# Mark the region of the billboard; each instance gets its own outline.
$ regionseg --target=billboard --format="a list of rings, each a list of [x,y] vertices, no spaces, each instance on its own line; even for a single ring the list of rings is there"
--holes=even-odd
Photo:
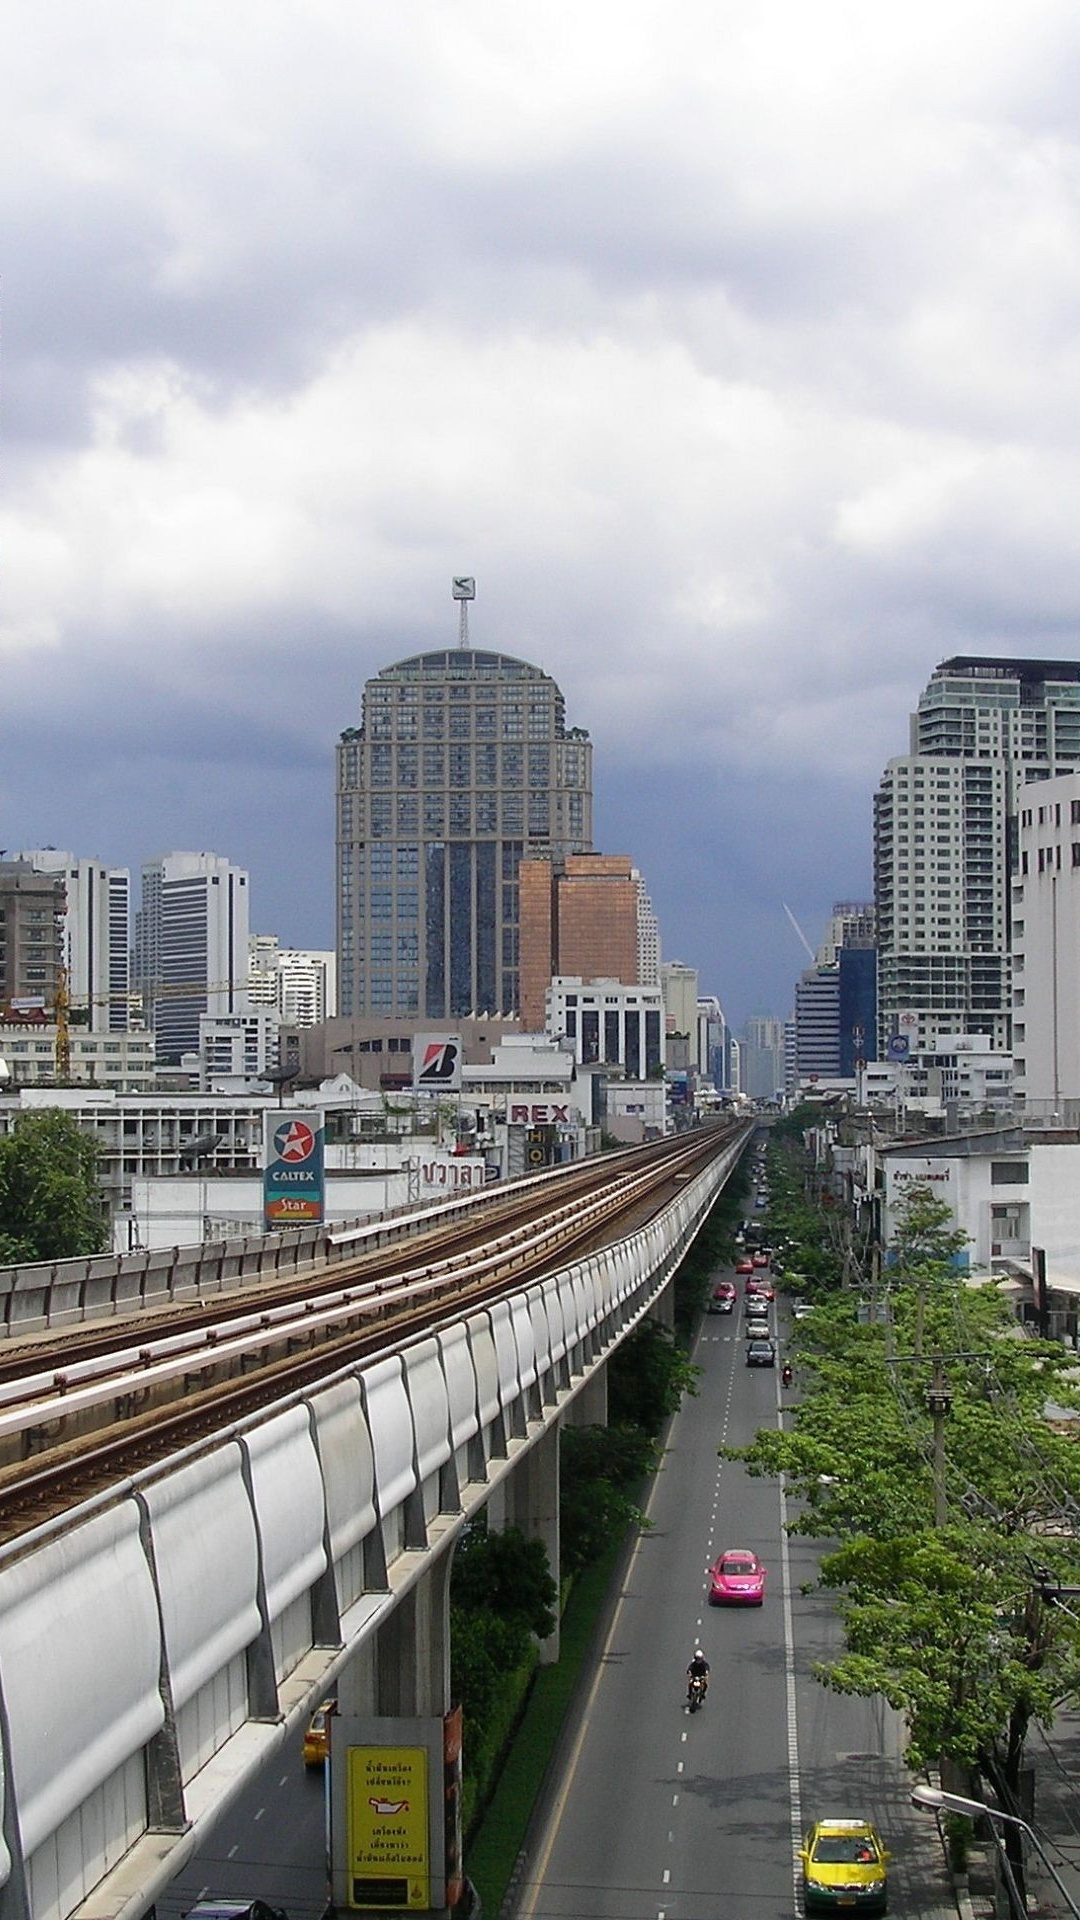
[[[431,1905],[428,1784],[428,1753],[424,1746],[350,1746],[346,1751],[346,1836],[349,1903],[354,1908],[425,1910]]]
[[[264,1112],[263,1193],[265,1226],[269,1232],[291,1225],[321,1224],[325,1214],[324,1135],[324,1113],[307,1110],[271,1109]]]
[[[414,1089],[441,1092],[459,1092],[462,1084],[461,1072],[463,1055],[463,1045],[460,1035],[414,1034],[412,1051],[413,1085]]]

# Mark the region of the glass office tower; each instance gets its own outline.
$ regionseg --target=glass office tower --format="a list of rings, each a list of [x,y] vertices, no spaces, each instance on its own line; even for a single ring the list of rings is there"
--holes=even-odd
[[[418,655],[383,670],[365,685],[360,726],[342,733],[337,760],[337,927],[340,1013],[347,1016],[392,1016],[443,1021],[471,1014],[515,1014],[520,1003],[518,867],[522,857],[590,852],[592,828],[591,743],[584,729],[566,727],[563,694],[543,670],[507,655],[461,647]]]

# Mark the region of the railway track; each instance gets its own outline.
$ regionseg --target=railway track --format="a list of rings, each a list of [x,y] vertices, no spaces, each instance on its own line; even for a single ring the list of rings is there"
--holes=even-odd
[[[259,1410],[561,1268],[603,1244],[623,1238],[662,1208],[703,1163],[728,1147],[739,1128],[703,1129],[655,1147],[568,1168],[560,1175],[530,1182],[447,1229],[433,1231],[335,1266],[329,1277],[312,1275],[242,1294],[156,1311],[119,1325],[74,1328],[0,1357],[0,1540],[36,1526],[53,1514]]]

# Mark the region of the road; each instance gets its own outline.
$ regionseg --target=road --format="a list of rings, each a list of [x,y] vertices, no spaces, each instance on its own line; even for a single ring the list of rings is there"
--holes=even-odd
[[[208,1842],[156,1903],[157,1920],[178,1920],[200,1897],[258,1897],[285,1909],[291,1920],[318,1920],[327,1903],[324,1783],[321,1769],[305,1770],[297,1741],[295,1754],[277,1757],[233,1804]]]
[[[778,1372],[747,1368],[741,1312],[704,1321],[695,1358],[704,1369],[699,1392],[678,1414],[649,1505],[652,1527],[637,1544],[561,1782],[518,1889],[516,1920],[788,1920],[796,1905],[796,1844],[801,1825],[821,1812],[868,1814],[891,1840],[904,1794],[894,1718],[872,1704],[829,1693],[812,1677],[811,1666],[838,1644],[835,1620],[826,1597],[799,1592],[816,1571],[816,1554],[807,1542],[786,1542],[784,1496],[774,1481],[752,1479],[740,1465],[718,1460],[718,1447],[746,1443],[758,1428],[783,1418]],[[769,1591],[762,1609],[709,1608],[705,1570],[722,1547],[753,1547],[770,1567]],[[921,1850],[907,1858],[902,1844],[894,1853],[892,1911],[916,1914],[934,1910]],[[713,1668],[708,1699],[696,1717],[686,1713],[684,1669],[698,1639]],[[780,1306],[781,1341],[786,1333],[786,1309]]]

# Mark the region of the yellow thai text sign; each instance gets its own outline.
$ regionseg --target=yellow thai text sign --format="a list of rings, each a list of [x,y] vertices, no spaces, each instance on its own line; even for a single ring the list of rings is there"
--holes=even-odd
[[[426,1909],[430,1903],[428,1756],[425,1747],[360,1746],[347,1748],[347,1836],[351,1905],[356,1908],[400,1907],[407,1910]]]

